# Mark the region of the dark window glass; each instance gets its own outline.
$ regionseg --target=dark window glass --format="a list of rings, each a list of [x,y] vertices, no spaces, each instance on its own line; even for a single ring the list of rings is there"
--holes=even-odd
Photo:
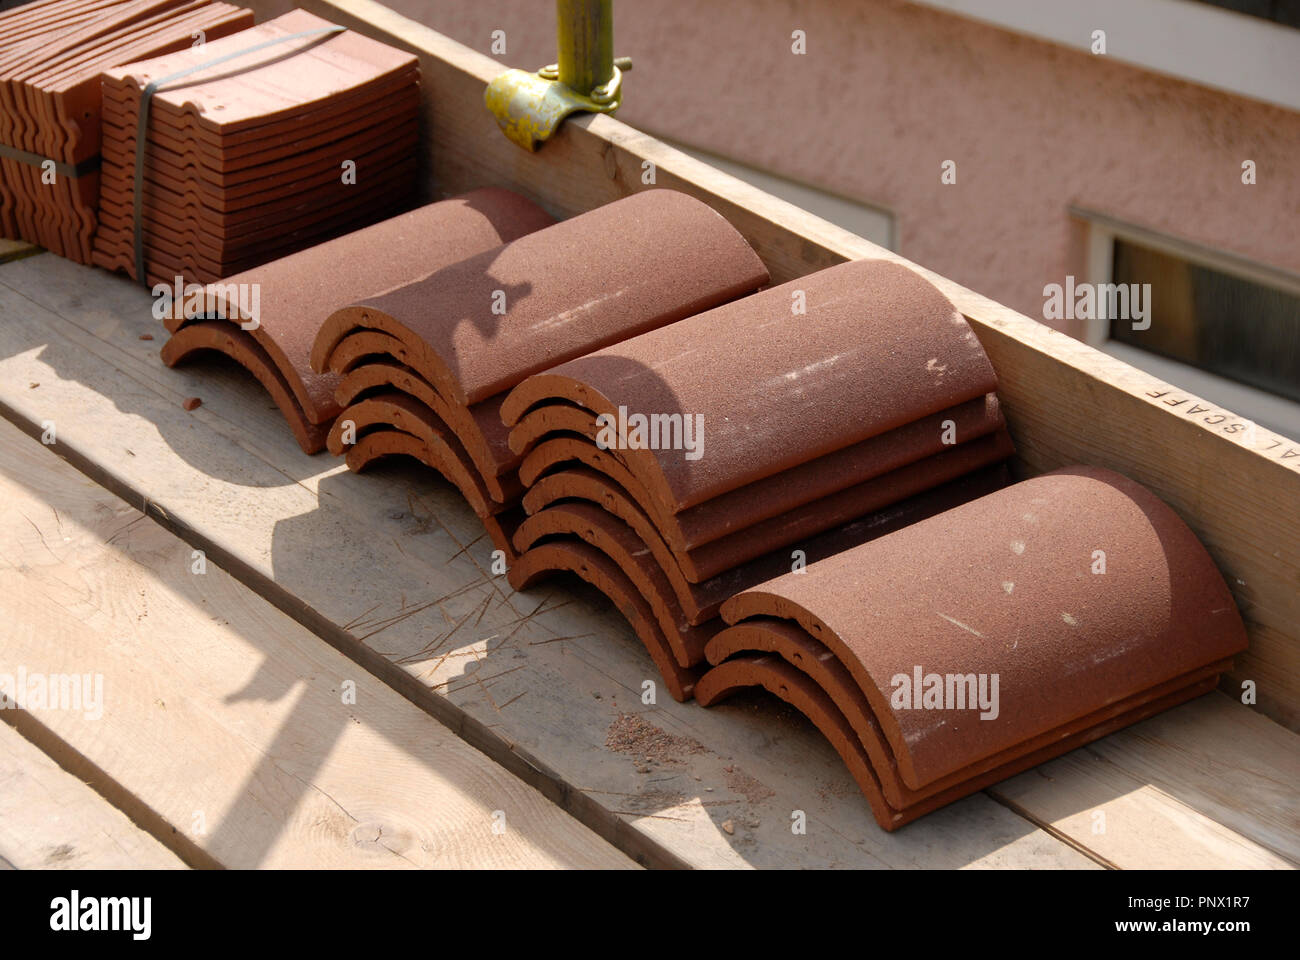
[[[1245,14],[1275,21],[1275,22],[1294,27],[1300,26],[1300,0],[1200,0],[1200,2]]]
[[[1113,249],[1113,279],[1116,284],[1150,284],[1150,329],[1134,331],[1130,319],[1111,320],[1111,338],[1298,401],[1300,397],[1300,296],[1193,263],[1117,238]]]

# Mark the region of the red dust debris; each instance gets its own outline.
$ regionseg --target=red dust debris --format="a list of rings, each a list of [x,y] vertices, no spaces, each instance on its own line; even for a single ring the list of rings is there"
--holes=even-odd
[[[743,795],[749,803],[755,804],[775,795],[775,792],[758,780],[734,766],[726,766],[724,770],[724,779],[727,786],[732,792]]]
[[[704,745],[691,738],[671,734],[633,714],[620,713],[608,728],[605,743],[607,749],[665,763],[681,762],[682,756],[706,752]]]

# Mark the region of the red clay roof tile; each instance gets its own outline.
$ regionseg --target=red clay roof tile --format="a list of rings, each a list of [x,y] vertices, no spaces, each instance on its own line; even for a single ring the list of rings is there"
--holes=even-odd
[[[514,589],[523,591],[537,580],[560,571],[572,572],[610,598],[635,631],[654,661],[671,696],[680,703],[690,699],[700,673],[699,669],[682,667],[676,660],[649,604],[618,564],[603,553],[581,540],[567,538],[536,545],[518,558],[508,569],[509,582]]]
[[[788,572],[793,557],[788,550],[775,551],[698,584],[687,581],[668,544],[641,507],[610,476],[583,466],[570,465],[541,477],[527,489],[522,501],[525,511],[531,516],[562,500],[591,502],[630,526],[643,541],[670,582],[680,608],[690,624],[699,625],[717,616],[722,603],[737,593]],[[1009,479],[1004,465],[975,472],[854,521],[798,543],[809,564],[1006,486]]]
[[[883,508],[968,473],[1007,459],[1015,450],[1004,427],[991,434],[951,447],[936,455],[906,465],[753,524],[741,514],[731,533],[687,551],[675,548],[669,526],[661,521],[661,507],[647,487],[610,451],[601,451],[595,444],[578,437],[556,435],[536,446],[520,465],[519,476],[525,487],[530,486],[544,473],[566,463],[577,462],[608,475],[652,517],[659,532],[670,545],[686,579],[696,584],[761,556]],[[743,501],[736,505],[740,511],[749,508]]]
[[[240,305],[239,292],[255,285],[258,291],[257,326],[249,332],[274,363],[292,391],[297,406],[284,411],[300,442],[310,436],[310,454],[322,448],[325,431],[314,426],[332,422],[342,408],[335,395],[342,383],[336,374],[312,372],[309,362],[310,349],[323,319],[334,309],[367,293],[380,291],[426,275],[466,255],[495,246],[552,222],[550,217],[529,200],[505,190],[489,188],[446,201],[430,204],[234,276],[208,287],[214,309],[229,318],[231,328],[250,319]],[[174,314],[164,322],[174,331],[195,318],[180,319]],[[492,418],[504,444],[504,427],[494,412]]]
[[[357,437],[376,429],[382,436],[387,427],[416,436],[424,442],[427,448],[425,460],[455,485],[480,517],[500,512],[508,505],[496,501],[489,494],[478,471],[451,428],[426,406],[409,395],[397,390],[387,390],[364,398],[348,408],[334,423],[327,440],[327,446],[335,456],[346,454],[351,445],[344,442],[344,429],[351,429]],[[512,490],[512,500],[517,499],[521,491],[517,487]]]
[[[1230,661],[1220,661],[1179,676],[1130,697],[1114,701],[1064,725],[1019,742],[1009,748],[915,790],[899,777],[896,758],[878,723],[871,704],[849,672],[828,648],[792,621],[758,617],[718,632],[707,648],[709,663],[718,664],[734,657],[771,652],[804,673],[828,695],[856,733],[869,758],[870,764],[889,805],[900,810],[941,794],[951,798],[979,789],[1025,768],[1024,758],[1033,757],[1033,764],[1058,752],[1060,741],[1122,715],[1151,700],[1177,692],[1214,676],[1226,669]],[[702,692],[708,696],[712,689],[705,687]],[[964,787],[954,795],[953,788]]]
[[[415,370],[391,360],[378,360],[371,356],[370,362],[357,366],[345,375],[336,393],[340,406],[347,407],[373,392],[390,387],[408,394],[426,405],[449,425],[474,463],[493,498],[502,502],[517,495],[519,488],[515,476],[518,459],[506,444],[506,429],[499,416],[499,398],[492,398],[467,408],[446,402]],[[352,334],[341,342],[346,344],[367,334]],[[503,484],[509,484],[513,492],[508,494]]]
[[[1245,648],[1245,631],[1227,588],[1202,546],[1172,510],[1139,485],[1110,471],[1078,466],[1028,480],[865,545],[818,562],[798,576],[787,575],[729,599],[721,609],[729,624],[754,616],[791,618],[835,653],[867,695],[895,753],[903,781],[916,789],[1105,705],[1229,657]],[[1003,707],[998,720],[980,722],[972,711],[899,710],[890,705],[893,677],[912,674],[918,665],[928,674],[999,675]],[[1094,573],[1095,551],[1104,551],[1105,574]]]
[[[866,439],[730,491],[674,514],[664,512],[648,499],[646,505],[674,549],[683,551],[700,547],[754,523],[768,519],[952,448],[945,440],[945,422],[951,420],[953,443],[966,443],[986,436],[1005,426],[997,399],[991,393]],[[596,441],[600,429],[594,412],[568,403],[548,403],[530,408],[509,432],[510,447],[526,454],[551,433],[572,434]],[[617,448],[608,453],[626,467]]]
[[[174,367],[192,360],[206,351],[222,353],[248,369],[268,392],[285,418],[301,448],[310,454],[324,447],[327,430],[325,425],[311,423],[304,413],[291,384],[258,341],[235,325],[218,321],[204,321],[190,324],[170,338],[161,348],[161,358],[168,367]]]
[[[1069,733],[1053,744],[1012,761],[998,768],[958,782],[946,789],[900,809],[890,806],[867,752],[852,726],[824,689],[804,673],[779,657],[744,654],[726,661],[701,677],[695,686],[694,695],[703,706],[713,706],[744,687],[760,686],[794,706],[808,717],[829,740],[864,793],[880,827],[890,831],[980,789],[1212,690],[1218,685],[1216,676],[1208,676],[1161,696],[1137,696],[1131,708],[1093,726]]]
[[[659,565],[644,540],[627,524],[594,504],[579,502],[553,504],[523,520],[514,536],[516,549],[521,555],[540,541],[554,537],[571,537],[584,541],[618,564],[653,610],[663,634],[679,665],[690,668],[704,661],[705,645],[720,623],[704,627],[691,625],[685,615],[665,572]]]
[[[766,269],[734,228],[702,202],[673,191],[655,189],[616,201],[445,269],[421,281],[339,311],[326,321],[312,354],[312,367],[323,371],[337,342],[354,328],[379,329],[406,342],[413,355],[407,361],[449,399],[468,406],[508,389],[534,372],[753,291],[768,280]]]
[[[557,398],[615,417],[622,406],[630,413],[702,416],[708,438],[703,457],[688,460],[678,449],[622,449],[665,512],[675,513],[745,485],[993,391],[997,383],[991,365],[963,317],[938,290],[913,271],[887,261],[856,261],[842,264],[563,363],[520,385],[502,406],[503,416],[512,427],[533,405]],[[799,293],[806,302],[807,315],[791,315]]]

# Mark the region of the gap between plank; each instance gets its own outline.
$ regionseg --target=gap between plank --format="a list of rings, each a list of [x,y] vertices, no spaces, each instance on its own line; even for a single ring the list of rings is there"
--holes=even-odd
[[[224,866],[190,839],[175,829],[146,803],[74,747],[43,724],[26,709],[18,708],[0,711],[0,719],[14,729],[16,733],[40,750],[67,773],[75,777],[119,811],[135,826],[162,844],[187,866],[196,869],[222,870]]]
[[[982,792],[1007,809],[1035,825],[1040,829],[1092,860],[1107,870],[1121,870],[1118,865],[1086,847],[1051,823],[1034,815],[1020,805],[997,792],[995,787],[989,787]]]

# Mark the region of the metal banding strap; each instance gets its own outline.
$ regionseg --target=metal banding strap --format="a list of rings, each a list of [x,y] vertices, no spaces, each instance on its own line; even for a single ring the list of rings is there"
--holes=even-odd
[[[152,97],[158,89],[177,80],[212,67],[265,49],[296,40],[346,31],[344,26],[334,25],[275,38],[242,50],[200,63],[149,83],[142,91],[136,137],[133,208],[134,222],[134,249],[137,280],[147,286],[148,282],[145,269],[143,234],[143,200],[145,145]]]
[[[12,159],[33,166],[42,167],[47,163],[52,163],[56,173],[61,176],[74,179],[98,170],[101,164],[101,157],[97,155],[88,158],[74,165],[61,162],[36,154],[30,153],[8,145],[0,144],[0,157]]]

